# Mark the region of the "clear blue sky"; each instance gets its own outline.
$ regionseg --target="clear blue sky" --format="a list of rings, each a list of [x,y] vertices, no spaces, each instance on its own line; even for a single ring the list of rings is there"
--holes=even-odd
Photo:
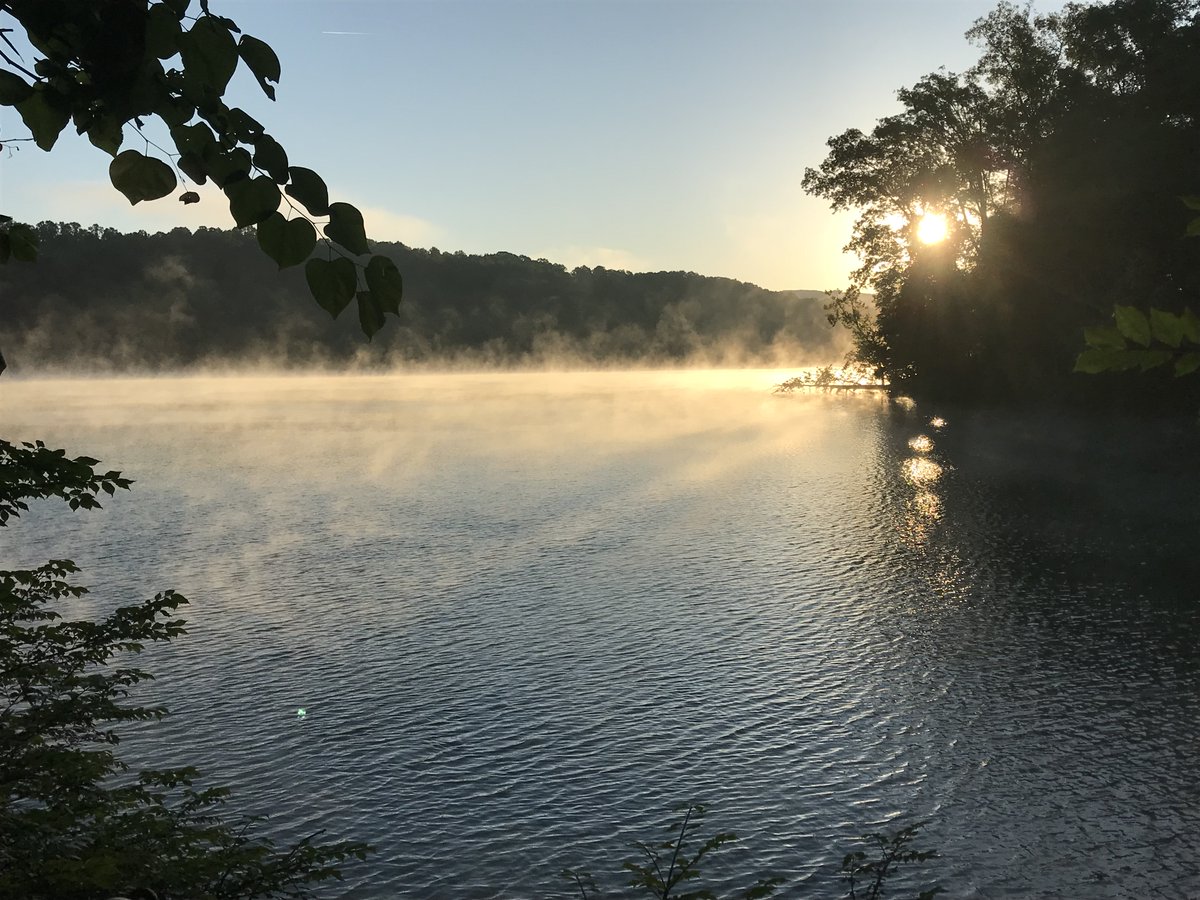
[[[840,253],[851,223],[799,188],[804,168],[821,162],[826,138],[849,127],[865,128],[897,109],[893,92],[941,66],[962,71],[976,58],[962,33],[996,4],[987,0],[212,0],[212,8],[275,46],[284,66],[277,103],[267,102],[251,78],[239,73],[226,99],[257,116],[288,150],[292,163],[321,171],[336,196],[363,208],[372,237],[466,252],[509,251],[559,262],[644,270],[681,269],[734,277],[776,289],[841,287],[853,261]],[[68,132],[50,155],[25,144],[0,159],[0,210],[23,220],[59,219],[154,231],[180,224],[229,225],[226,206],[218,196],[187,208],[170,198],[132,208],[107,182],[107,156]],[[11,138],[23,130],[12,111],[4,111],[0,134]],[[1060,5],[1044,0],[1035,7],[1044,11]],[[142,146],[128,133],[126,146]]]

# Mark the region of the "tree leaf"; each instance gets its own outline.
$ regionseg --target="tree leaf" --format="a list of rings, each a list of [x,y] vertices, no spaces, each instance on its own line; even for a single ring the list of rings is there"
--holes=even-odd
[[[1090,374],[1115,371],[1122,371],[1136,366],[1138,361],[1130,359],[1129,354],[1133,351],[1113,349],[1088,349],[1078,355],[1074,368],[1075,372]]]
[[[289,167],[290,182],[285,189],[287,194],[302,204],[312,216],[327,216],[330,210],[328,191],[324,181],[314,170],[301,167]]]
[[[179,199],[183,204],[188,205],[200,202],[200,197],[198,193],[194,191],[187,191],[180,195]]]
[[[160,3],[152,5],[149,9],[146,21],[145,38],[146,51],[158,59],[169,59],[178,53],[182,29],[179,17],[168,7]]]
[[[347,203],[338,202],[329,205],[330,222],[324,227],[324,234],[329,238],[356,255],[370,253],[366,238],[362,215],[358,209]]]
[[[357,271],[352,261],[340,257],[331,261],[315,258],[308,260],[305,266],[305,276],[311,293],[317,303],[335,318],[340,314],[354,297],[357,286]]]
[[[1150,321],[1152,333],[1154,339],[1173,348],[1178,348],[1183,338],[1183,325],[1181,319],[1172,313],[1154,308],[1150,309]]]
[[[385,315],[372,291],[359,291],[357,295],[357,299],[360,327],[369,340],[385,325]]]
[[[264,126],[250,115],[240,108],[235,107],[225,111],[222,119],[223,133],[233,142],[253,143],[256,138],[265,132]]]
[[[1114,312],[1117,327],[1121,334],[1129,340],[1143,347],[1149,347],[1152,335],[1149,320],[1143,312],[1135,307],[1129,306],[1116,306]]]
[[[38,147],[45,151],[51,151],[59,135],[68,123],[70,117],[67,106],[56,92],[48,90],[34,90],[28,97],[16,104],[16,108],[26,126],[30,131]]]
[[[1175,376],[1178,377],[1194,373],[1200,368],[1200,352],[1190,352],[1182,354],[1175,362],[1174,369]]]
[[[1200,344],[1200,319],[1194,314],[1190,308],[1186,308],[1180,316],[1181,329],[1184,337],[1191,343],[1196,344]]]
[[[272,179],[264,175],[252,178],[239,180],[225,186],[224,190],[229,200],[231,213],[238,227],[244,227],[262,222],[277,210],[282,198],[279,189]]]
[[[180,52],[185,72],[194,85],[210,97],[222,96],[237,66],[238,56],[237,45],[229,30],[215,16],[203,15],[191,29],[180,37]]]
[[[111,156],[115,156],[123,141],[123,125],[115,116],[99,116],[91,122],[86,130],[90,142],[98,148],[106,152]]]
[[[1139,368],[1144,372],[1171,362],[1173,355],[1169,350],[1151,350],[1136,350],[1128,351],[1128,354]]]
[[[249,35],[242,35],[237,47],[240,57],[255,77],[263,91],[271,100],[275,100],[275,89],[269,82],[279,83],[281,72],[280,62],[273,49],[266,43]]]
[[[1200,236],[1200,218],[1197,218],[1190,221],[1185,232],[1186,236],[1193,237]]]
[[[208,125],[201,121],[191,125],[180,125],[170,129],[170,134],[177,148],[181,154],[190,154],[203,155],[206,150],[216,144],[216,139],[214,133]]]
[[[378,307],[384,312],[398,314],[403,292],[402,276],[394,262],[389,258],[382,256],[372,256],[365,269],[365,278],[368,289],[372,294]]]
[[[251,155],[244,149],[239,147],[228,151],[222,151],[215,143],[207,147],[201,158],[209,175],[219,187],[225,188],[239,181],[246,180],[252,168]]]
[[[279,184],[287,183],[289,176],[288,161],[286,151],[271,135],[261,134],[254,143],[253,164],[261,170],[265,171]]]
[[[1126,345],[1125,339],[1115,327],[1108,326],[1084,328],[1084,336],[1086,344],[1090,347],[1101,349],[1124,349]]]
[[[34,92],[33,88],[19,76],[6,70],[0,69],[0,105],[7,106],[15,106],[30,97]]]
[[[177,184],[177,179],[171,167],[159,160],[145,155],[135,150],[126,150],[118,155],[110,164],[109,171],[111,183],[134,205],[144,200],[154,200],[168,195],[173,192]]]
[[[154,105],[153,110],[164,122],[170,128],[178,127],[187,123],[192,119],[196,111],[196,106],[183,98],[161,93]]]
[[[257,225],[257,239],[262,250],[276,262],[280,269],[300,264],[309,258],[316,244],[317,238],[315,230],[311,223],[304,218],[286,219],[280,212],[276,212]]]
[[[194,153],[185,153],[180,156],[176,162],[177,167],[186,175],[198,184],[204,184],[208,180],[207,175],[207,169],[202,159]]]

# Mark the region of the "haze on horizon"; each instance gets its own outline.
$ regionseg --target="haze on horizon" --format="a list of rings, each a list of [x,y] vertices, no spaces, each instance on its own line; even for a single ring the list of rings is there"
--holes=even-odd
[[[775,290],[843,287],[854,260],[841,253],[852,221],[800,190],[804,167],[821,162],[827,138],[850,127],[865,128],[898,109],[893,92],[938,68],[965,70],[977,55],[962,33],[996,4],[991,0],[813,0],[643,0],[391,2],[380,0],[219,0],[244,31],[270,41],[284,63],[278,103],[271,104],[244,71],[235,76],[229,99],[266,123],[297,163],[323,172],[335,194],[363,209],[372,238],[471,253],[510,252],[564,264],[644,271],[689,271],[738,279]],[[202,188],[203,203],[185,208],[172,198],[133,207],[107,182],[105,155],[67,129],[52,154],[10,144],[0,158],[0,191],[6,212],[24,221],[70,221],[152,232],[184,225],[231,227],[225,200]],[[20,131],[13,111],[4,109],[0,127]],[[1035,4],[1043,12],[1061,5],[1051,0]]]

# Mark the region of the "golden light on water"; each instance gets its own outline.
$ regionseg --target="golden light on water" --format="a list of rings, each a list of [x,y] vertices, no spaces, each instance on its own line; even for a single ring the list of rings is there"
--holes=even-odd
[[[948,235],[949,229],[947,220],[944,215],[936,213],[926,213],[921,218],[917,226],[917,237],[923,244],[933,244],[943,241]]]
[[[909,448],[915,452],[922,453],[927,453],[931,451],[934,445],[932,440],[927,435],[919,435],[910,439],[908,443]]]
[[[905,460],[902,465],[902,475],[907,482],[916,486],[922,486],[931,484],[939,479],[943,473],[943,467],[927,457],[914,457]]]
[[[933,417],[930,421],[930,426],[935,429],[939,429],[943,428],[946,424],[946,420],[941,417]]]

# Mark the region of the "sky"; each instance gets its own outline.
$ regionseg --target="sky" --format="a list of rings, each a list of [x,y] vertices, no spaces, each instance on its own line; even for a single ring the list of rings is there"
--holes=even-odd
[[[370,238],[469,253],[506,251],[559,263],[641,271],[684,270],[735,278],[771,289],[830,289],[844,286],[855,259],[841,252],[853,219],[800,189],[805,167],[820,165],[828,137],[899,111],[894,91],[941,67],[961,72],[978,57],[963,32],[996,5],[990,0],[212,0],[211,8],[275,47],[284,68],[275,103],[268,101],[248,73],[238,72],[225,99],[258,118],[288,151],[291,164],[314,168],[328,181],[332,196],[363,209]],[[0,154],[0,211],[24,221],[59,220],[154,232],[184,225],[232,226],[223,198],[202,189],[203,203],[185,207],[172,197],[132,207],[107,181],[107,156],[68,129],[49,155],[28,144],[8,144]],[[13,110],[0,110],[0,141],[26,133]],[[146,148],[130,130],[124,147]],[[1061,4],[1041,2],[1034,9],[1047,12]]]

